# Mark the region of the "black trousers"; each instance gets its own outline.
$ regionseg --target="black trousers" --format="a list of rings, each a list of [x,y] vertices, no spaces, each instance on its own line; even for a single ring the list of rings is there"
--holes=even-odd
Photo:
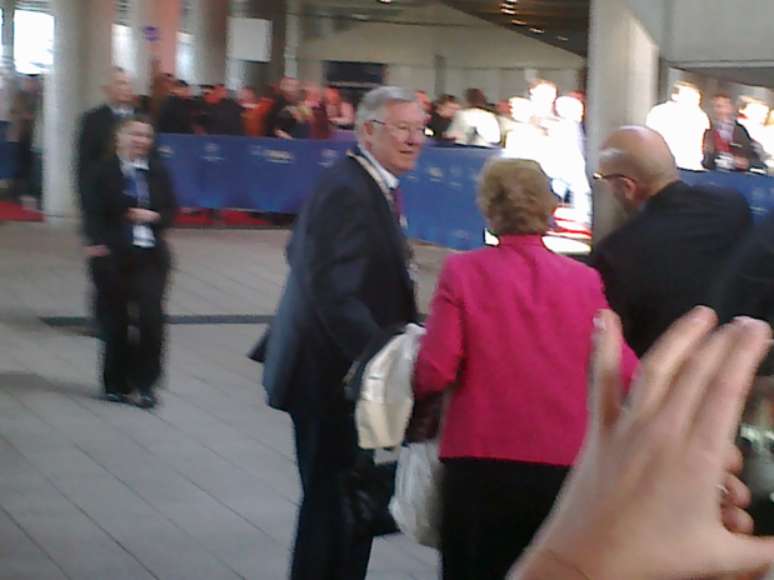
[[[351,415],[342,404],[321,415],[306,415],[291,413],[294,427],[297,461],[302,485],[303,497],[299,511],[290,574],[291,580],[365,580],[373,538],[354,537],[345,517],[342,488],[341,483],[344,476],[354,465],[357,454],[357,441],[354,423]]]
[[[102,379],[105,392],[127,394],[135,389],[142,393],[150,392],[160,377],[164,335],[163,299],[170,267],[168,255],[163,250],[133,248],[126,253],[91,259],[92,276],[97,289],[96,306],[99,329],[104,340]]]
[[[442,497],[441,555],[444,580],[502,580],[526,547],[550,511],[569,468],[509,461],[455,459],[446,461]]]

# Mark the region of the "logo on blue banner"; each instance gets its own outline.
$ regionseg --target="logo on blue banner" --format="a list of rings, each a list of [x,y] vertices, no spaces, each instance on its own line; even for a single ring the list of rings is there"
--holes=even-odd
[[[291,164],[295,162],[295,157],[293,153],[289,151],[278,150],[274,149],[273,150],[267,149],[264,152],[265,159],[271,163],[287,164]]]
[[[213,163],[220,162],[224,160],[224,156],[220,155],[221,149],[219,145],[212,142],[210,142],[205,145],[205,153],[203,159],[208,162]]]

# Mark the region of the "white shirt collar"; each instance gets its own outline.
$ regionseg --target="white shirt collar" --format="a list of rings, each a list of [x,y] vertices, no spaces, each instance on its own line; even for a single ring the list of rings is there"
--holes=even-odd
[[[121,117],[128,117],[133,113],[133,109],[131,107],[125,106],[109,105],[114,115]]]
[[[393,190],[399,186],[399,179],[383,167],[383,165],[379,163],[371,153],[361,146],[360,149],[364,157],[371,163],[381,176],[390,190]]]
[[[121,165],[122,172],[126,175],[131,175],[137,170],[142,170],[149,171],[148,159],[137,159],[133,161],[124,158],[119,155],[119,158]]]

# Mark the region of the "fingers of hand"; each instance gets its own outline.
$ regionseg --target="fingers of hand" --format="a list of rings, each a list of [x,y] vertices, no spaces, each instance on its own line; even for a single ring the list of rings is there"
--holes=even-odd
[[[695,415],[692,438],[710,454],[724,454],[736,431],[744,402],[756,370],[767,350],[771,333],[769,326],[765,322],[744,318],[736,321],[731,325],[735,328],[733,339],[728,342],[726,351],[723,355],[723,363],[707,391]]]
[[[744,461],[743,455],[740,449],[733,443],[728,446],[728,449],[726,456],[725,469],[728,473],[738,475],[742,472]]]
[[[716,324],[717,318],[711,309],[704,307],[697,307],[674,323],[642,359],[632,391],[630,410],[640,416],[648,416],[660,408],[664,397],[673,383],[674,378],[683,366],[686,358],[700,345]]]
[[[737,477],[728,473],[723,482],[722,487],[725,491],[721,500],[723,507],[733,507],[743,509],[747,508],[751,502],[751,493],[748,487]]]
[[[730,537],[723,547],[723,569],[718,572],[730,573],[749,572],[758,572],[762,569],[767,568],[774,562],[774,538],[761,538],[744,535],[738,535]]]
[[[701,343],[696,345],[692,353],[685,352],[685,360],[675,376],[675,380],[664,396],[663,416],[675,438],[682,439],[686,430],[692,427],[697,408],[703,400],[709,387],[718,375],[721,366],[725,364],[725,357],[740,333],[740,326],[732,324],[724,326],[714,332]]]
[[[732,506],[728,506],[721,509],[721,514],[723,526],[730,532],[738,534],[752,534],[754,529],[754,525],[752,517],[745,510]]]
[[[620,370],[622,341],[622,334],[620,321],[616,315],[607,309],[598,312],[595,318],[595,329],[593,351],[591,362],[590,394],[593,418],[593,423],[596,429],[606,429],[613,425],[620,414],[621,400]]]

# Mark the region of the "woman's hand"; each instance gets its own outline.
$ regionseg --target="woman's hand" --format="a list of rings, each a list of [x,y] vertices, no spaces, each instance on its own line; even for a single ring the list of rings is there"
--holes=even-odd
[[[128,210],[127,218],[134,224],[141,224],[157,223],[161,217],[159,213],[151,210],[139,208],[132,208]]]
[[[565,569],[563,577],[600,580],[683,580],[753,572],[774,561],[774,539],[755,538],[737,533],[751,531],[751,520],[739,507],[749,501],[749,491],[729,472],[738,469],[738,455],[731,451],[743,405],[757,367],[769,347],[771,333],[766,323],[741,318],[715,332],[716,316],[708,308],[697,308],[674,324],[644,357],[627,404],[622,405],[620,378],[621,327],[617,316],[607,311],[600,313],[591,368],[592,417],[582,455],[552,515],[530,551],[512,573],[511,580],[543,579],[551,566]]]

